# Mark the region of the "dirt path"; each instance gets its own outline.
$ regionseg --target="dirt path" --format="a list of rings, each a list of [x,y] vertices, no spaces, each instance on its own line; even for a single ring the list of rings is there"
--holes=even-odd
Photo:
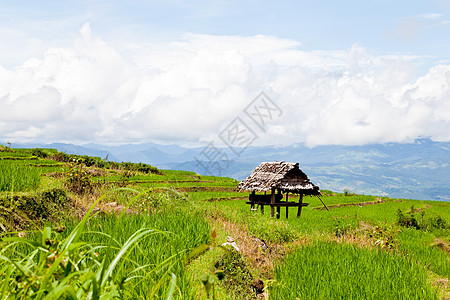
[[[263,240],[249,234],[244,225],[234,223],[219,217],[220,218],[209,218],[214,227],[225,233],[228,236],[232,237],[239,248],[242,255],[246,258],[250,265],[250,267],[254,273],[265,279],[272,279],[272,271],[274,267],[274,262],[275,262],[283,258],[286,253],[284,246],[277,244],[268,244]]]
[[[376,201],[372,201],[356,203],[348,203],[331,205],[327,205],[327,206],[329,209],[336,208],[352,206],[365,206],[378,204],[385,203],[381,198],[375,198],[377,199]],[[315,207],[312,209],[321,210],[325,210],[325,208],[323,207]]]

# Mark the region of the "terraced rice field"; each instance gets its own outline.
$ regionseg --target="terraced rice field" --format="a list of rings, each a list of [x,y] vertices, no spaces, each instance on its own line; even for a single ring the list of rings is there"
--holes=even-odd
[[[0,152],[0,182],[14,182],[15,188],[6,185],[0,193],[0,206],[11,210],[13,196],[40,199],[48,191],[63,191],[67,199],[39,209],[50,209],[49,217],[34,220],[41,233],[35,234],[36,227],[20,228],[31,242],[27,245],[21,238],[3,239],[0,255],[15,260],[18,265],[28,260],[36,262],[30,270],[39,274],[49,274],[49,269],[38,263],[52,251],[59,251],[46,244],[46,237],[64,244],[73,232],[80,232],[73,241],[87,249],[92,266],[86,265],[86,272],[101,277],[103,264],[113,261],[121,253],[110,279],[105,279],[99,291],[103,293],[121,293],[122,298],[179,299],[206,299],[214,296],[218,299],[254,299],[258,294],[251,288],[252,280],[261,279],[265,287],[263,293],[271,299],[436,299],[450,296],[447,280],[450,276],[450,202],[422,201],[362,195],[344,194],[323,191],[322,199],[331,210],[326,212],[318,198],[310,197],[303,199],[310,205],[303,208],[301,219],[293,211],[286,220],[283,208],[280,219],[271,219],[269,212],[251,211],[249,205],[245,204],[248,193],[236,191],[237,181],[231,178],[203,176],[191,172],[162,170],[157,174],[127,171],[120,169],[69,164],[33,156],[31,150],[17,150],[13,152]],[[21,269],[0,258],[0,274],[10,274],[0,278],[0,299],[11,297],[20,290],[13,280]],[[219,271],[217,262],[223,260],[227,252],[218,246],[227,240],[227,236],[233,237],[241,251]],[[90,193],[76,194],[67,186],[68,174],[81,174],[79,179],[90,183]],[[76,273],[68,282],[79,295],[84,295],[81,286],[92,286],[93,280]],[[15,225],[8,214],[0,214],[0,222],[4,237],[15,235],[13,227],[24,222],[24,217]],[[46,282],[33,282],[46,293],[63,282],[61,278],[52,273]],[[94,201],[98,202],[92,218],[80,229],[80,219]],[[417,220],[417,227],[407,227],[399,223],[399,210],[403,215]],[[130,241],[134,233],[150,230],[138,239]],[[232,265],[239,266],[240,274],[234,274]],[[66,226],[62,233],[56,233],[58,226]],[[220,281],[217,274],[223,271],[225,278]],[[82,251],[77,250],[69,255],[81,255]],[[22,177],[24,188],[17,189]],[[121,252],[122,245],[129,245],[125,252]],[[23,281],[31,283],[32,276]]]

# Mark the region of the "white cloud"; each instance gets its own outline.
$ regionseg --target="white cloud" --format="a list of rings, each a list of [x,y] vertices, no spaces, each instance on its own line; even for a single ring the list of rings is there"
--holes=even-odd
[[[426,19],[438,19],[444,16],[443,14],[439,13],[424,13],[426,14],[422,14],[417,17],[420,17]]]
[[[260,144],[305,142],[312,146],[322,144],[359,144],[381,142],[402,142],[425,136],[440,140],[450,140],[449,126],[450,118],[450,65],[437,65],[418,79],[415,75],[415,57],[404,55],[378,56],[357,44],[345,51],[301,51],[299,42],[270,36],[217,36],[186,34],[180,40],[169,43],[127,45],[127,49],[120,51],[92,33],[89,24],[85,24],[71,47],[47,49],[43,57],[29,60],[10,71],[0,66],[0,110],[3,115],[0,121],[0,139],[15,141],[29,140],[42,141],[127,142],[155,139],[188,142],[203,141],[214,137],[237,116],[242,116],[244,107],[262,90],[266,90],[284,113],[282,117],[269,123],[266,132],[258,131]]]
[[[432,36],[436,30],[439,30],[448,25],[450,21],[445,19],[447,17],[443,14],[439,13],[425,13],[422,14],[404,17],[394,21],[392,25],[386,31],[387,36],[397,41],[399,40],[405,42],[410,43],[417,40],[421,36],[425,36],[427,35]]]

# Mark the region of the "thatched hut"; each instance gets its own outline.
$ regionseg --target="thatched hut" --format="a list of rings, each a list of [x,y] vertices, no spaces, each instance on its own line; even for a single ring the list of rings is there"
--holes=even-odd
[[[275,207],[277,210],[277,218],[279,218],[280,212],[280,207],[286,207],[286,217],[288,217],[288,207],[298,207],[297,217],[300,217],[302,207],[308,205],[308,203],[303,203],[303,196],[315,196],[319,197],[321,194],[318,186],[314,185],[309,179],[307,175],[299,168],[299,163],[282,162],[263,162],[244,180],[238,184],[238,189],[252,192],[247,203],[251,205],[251,210],[257,210],[260,206],[262,214],[264,211],[264,205],[269,205],[271,208],[271,216],[274,216]],[[289,202],[288,198],[289,194],[299,195],[299,202]],[[264,192],[264,195],[256,195],[256,192]],[[283,192],[286,196],[286,200],[282,202],[283,196]],[[267,191],[271,191],[271,195],[266,195]],[[327,206],[321,200],[325,207]],[[278,190],[278,194],[274,193]]]

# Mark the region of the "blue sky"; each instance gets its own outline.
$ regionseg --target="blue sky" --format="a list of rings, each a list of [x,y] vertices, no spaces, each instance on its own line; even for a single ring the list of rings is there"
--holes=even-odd
[[[450,1],[190,1],[91,1],[2,1],[0,7],[0,110],[9,112],[8,117],[0,122],[0,140],[34,141],[109,142],[144,142],[148,140],[183,143],[203,143],[214,139],[227,126],[260,91],[265,90],[286,112],[282,119],[274,120],[258,139],[260,144],[303,142],[312,146],[322,144],[359,144],[385,142],[408,142],[420,137],[429,137],[435,140],[449,140],[450,48]]]
[[[450,35],[450,1],[433,1],[244,1],[129,1],[125,4],[121,1],[11,1],[0,3],[2,31],[14,30],[28,38],[42,39],[46,43],[67,42],[71,35],[78,31],[83,23],[89,22],[95,32],[109,41],[117,42],[134,40],[138,42],[175,39],[187,32],[217,35],[270,35],[299,41],[303,50],[327,50],[348,49],[354,42],[379,53],[409,53],[446,59],[450,50],[450,43],[446,37]]]

